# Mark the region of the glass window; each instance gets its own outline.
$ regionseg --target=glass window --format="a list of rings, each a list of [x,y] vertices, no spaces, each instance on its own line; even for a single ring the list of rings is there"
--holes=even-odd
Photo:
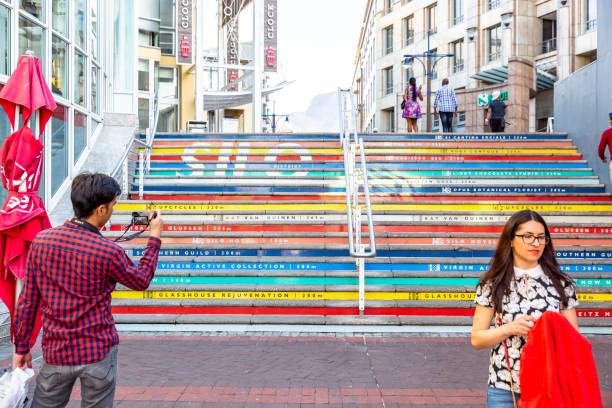
[[[114,90],[133,92],[133,75],[125,75],[125,73],[134,72],[134,66],[135,62],[133,57],[137,51],[135,48],[134,33],[132,20],[134,19],[135,11],[135,2],[127,1],[115,1],[113,10],[114,14],[113,26],[114,34],[114,44],[115,62],[113,65],[114,72],[113,85]]]
[[[85,48],[85,29],[86,19],[85,4],[85,0],[74,0],[73,4],[75,16],[75,41],[77,45],[83,49]]]
[[[87,116],[79,112],[75,111],[74,114],[74,162],[76,163],[84,150],[87,144]]]
[[[51,148],[51,192],[52,196],[56,192],[63,182],[68,176],[68,151],[67,147],[68,135],[68,108],[58,104],[56,110],[54,111],[50,122],[51,126],[52,139]]]
[[[156,132],[177,132],[178,114],[178,104],[171,104],[165,103],[160,101],[160,107],[157,127]]]
[[[431,33],[436,33],[437,31],[437,4],[434,4],[426,9],[427,17],[426,22],[427,20],[427,31],[431,31]]]
[[[0,74],[9,75],[10,73],[10,39],[11,31],[10,29],[11,25],[10,14],[9,9],[5,7],[0,5]]]
[[[587,31],[590,30],[594,29],[596,27],[597,15],[597,0],[586,0],[586,27]]]
[[[178,86],[177,69],[173,67],[159,67],[159,95],[160,99],[166,99],[170,98],[174,99],[178,98]]]
[[[387,13],[391,12],[391,11],[393,0],[385,0],[385,12]]]
[[[52,25],[53,29],[61,33],[66,36],[68,36],[68,2],[65,0],[52,0]]]
[[[149,91],[150,87],[149,86],[149,60],[138,59],[138,90],[143,91]]]
[[[90,51],[92,58],[98,60],[98,48],[99,50],[98,41],[98,0],[90,0],[91,8],[91,26],[90,47]]]
[[[404,19],[404,45],[409,45],[413,43],[414,41],[414,37],[415,33],[414,28],[414,15],[412,15]]]
[[[175,55],[174,46],[174,29],[170,30],[166,29],[160,29],[159,40],[159,46],[161,50],[162,55]]]
[[[405,82],[404,87],[409,87],[409,82],[410,78],[415,77],[413,68],[412,67],[408,67],[410,68],[404,69],[405,73]]]
[[[173,28],[175,27],[175,9],[174,0],[160,0],[160,25],[164,27]]]
[[[43,68],[45,65],[44,51],[45,47],[43,31],[43,28],[31,22],[23,17],[19,17],[19,55],[24,55],[27,50],[32,50],[36,56],[40,58]]]
[[[385,49],[385,54],[388,54],[393,52],[393,28],[394,27],[390,26],[384,29]]]
[[[92,65],[91,76],[91,86],[90,90],[91,94],[91,103],[90,110],[95,113],[99,115],[99,106],[98,95],[99,69],[95,66]]]
[[[462,23],[464,19],[463,10],[463,5],[464,1],[462,0],[453,0],[453,5],[454,21],[453,21],[455,25]]]
[[[501,26],[497,26],[489,29],[488,32],[488,62],[494,61],[501,58],[501,47],[502,43],[501,30]]]
[[[6,114],[5,110],[0,108],[0,147],[4,143],[4,139],[11,134],[11,126],[7,115]],[[0,185],[0,205],[3,205],[6,198],[8,194],[7,190]],[[4,85],[0,83],[0,91]]]
[[[55,35],[52,35],[52,67],[51,87],[53,92],[65,98],[69,98],[68,91],[68,82],[69,84],[67,59],[68,51],[68,44],[64,41]]]
[[[142,130],[149,128],[149,98],[138,98],[138,108],[139,128]]]
[[[452,72],[455,73],[461,71],[463,71],[464,67],[463,48],[464,44],[463,40],[452,43],[452,50],[451,50],[454,55],[453,60]]]
[[[393,91],[393,67],[389,67],[385,69],[384,70],[384,82],[385,80],[384,87],[385,95],[391,94]]]
[[[78,52],[75,52],[74,75],[74,102],[82,106],[85,106],[85,78],[86,60],[85,56]]]
[[[39,20],[43,22],[45,21],[44,10],[45,12],[44,4],[44,0],[20,0],[20,8]]]

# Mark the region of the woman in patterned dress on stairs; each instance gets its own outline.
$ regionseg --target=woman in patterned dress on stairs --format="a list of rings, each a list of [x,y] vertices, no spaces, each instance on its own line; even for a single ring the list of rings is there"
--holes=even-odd
[[[422,118],[421,109],[418,100],[424,100],[421,91],[422,86],[416,87],[416,78],[412,77],[409,80],[409,87],[406,87],[403,95],[404,105],[402,116],[407,119],[407,132],[418,132],[418,119]]]
[[[559,312],[578,330],[578,323],[575,308],[578,304],[574,285],[570,277],[561,271],[556,259],[548,228],[543,218],[536,212],[529,210],[523,210],[512,215],[505,225],[489,267],[478,283],[475,301],[476,305],[471,336],[471,341],[474,349],[492,348],[490,360],[487,399],[487,408],[513,407],[520,398],[519,374],[521,353],[529,332],[538,318],[547,310]],[[493,319],[495,328],[490,328]]]

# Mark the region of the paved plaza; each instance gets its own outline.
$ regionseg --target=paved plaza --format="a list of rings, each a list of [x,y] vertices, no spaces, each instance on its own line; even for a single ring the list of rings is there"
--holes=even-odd
[[[115,406],[123,408],[254,407],[483,407],[484,402],[489,350],[474,351],[467,337],[422,337],[303,335],[235,335],[216,336],[122,335],[119,351],[119,372]],[[605,406],[612,407],[612,337],[589,338],[592,344]],[[10,344],[5,344],[1,349],[2,367],[9,366]],[[80,407],[80,389],[76,386],[68,407]],[[35,365],[40,365],[40,347],[36,346],[34,355]]]

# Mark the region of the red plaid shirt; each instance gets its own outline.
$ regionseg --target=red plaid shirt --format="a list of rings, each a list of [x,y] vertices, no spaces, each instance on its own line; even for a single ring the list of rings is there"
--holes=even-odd
[[[111,293],[118,282],[134,290],[145,290],[154,276],[161,242],[158,238],[150,237],[138,266],[129,259],[122,247],[83,227],[67,221],[64,225],[40,232],[33,242],[28,256],[24,288],[16,308],[14,336],[15,349],[18,354],[26,354],[30,349],[29,343],[30,333],[33,328],[35,314],[40,304],[43,324],[42,350],[46,363],[57,365],[76,365],[89,364],[102,360],[113,346],[120,342],[111,312]]]

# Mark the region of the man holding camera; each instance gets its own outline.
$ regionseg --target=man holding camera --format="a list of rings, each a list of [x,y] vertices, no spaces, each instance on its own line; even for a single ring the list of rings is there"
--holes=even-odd
[[[140,292],[148,287],[157,265],[163,221],[159,210],[150,211],[150,236],[144,253],[137,266],[130,260],[121,246],[104,238],[98,230],[110,219],[121,191],[116,181],[107,175],[84,173],[77,176],[72,182],[71,199],[76,217],[60,226],[40,232],[32,244],[28,257],[24,286],[16,310],[13,333],[16,354],[14,359],[15,367],[32,366],[29,341],[36,313],[40,306],[43,325],[42,349],[44,360],[36,380],[36,388],[31,407],[64,407],[68,402],[75,380],[80,378],[82,407],[112,407],[116,384],[118,335],[111,312],[111,293],[118,282]]]

